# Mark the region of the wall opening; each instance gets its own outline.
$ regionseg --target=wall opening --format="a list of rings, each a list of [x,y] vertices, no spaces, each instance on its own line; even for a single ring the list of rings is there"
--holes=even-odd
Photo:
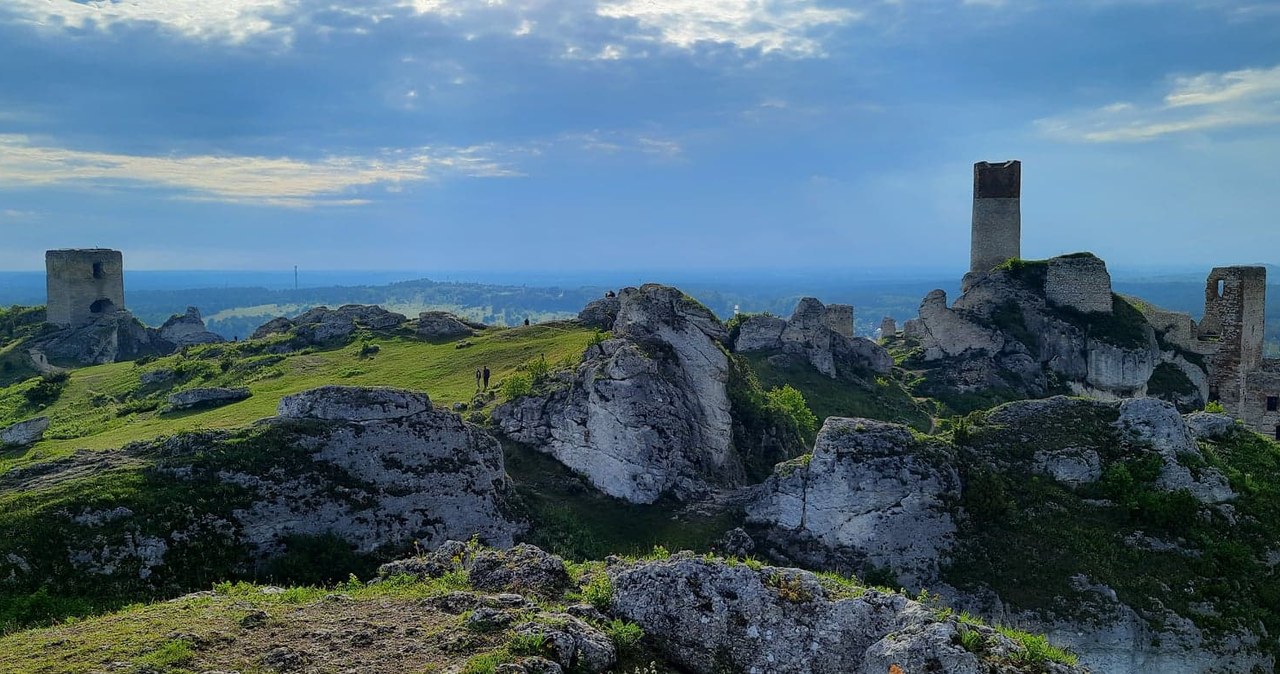
[[[92,266],[92,274],[94,279],[103,279],[105,275],[102,262],[94,262]]]
[[[1271,412],[1280,411],[1280,396],[1268,396],[1266,399],[1266,411]]]
[[[114,309],[114,303],[109,299],[104,298],[95,301],[90,306],[90,312],[94,314],[100,314],[109,312]]]
[[[1215,284],[1215,291],[1216,297],[1221,298],[1223,297],[1225,290],[1225,280],[1219,279]]]
[[[1209,390],[1209,397],[1208,402],[1217,402],[1220,400],[1219,389],[1215,386],[1211,386]]]
[[[1275,436],[1277,440],[1280,440],[1280,426],[1277,426]]]

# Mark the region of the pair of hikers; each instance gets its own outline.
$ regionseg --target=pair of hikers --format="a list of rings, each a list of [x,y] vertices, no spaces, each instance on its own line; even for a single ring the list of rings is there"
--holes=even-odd
[[[477,369],[475,374],[477,390],[488,390],[491,374],[490,370],[487,365],[480,369]]]

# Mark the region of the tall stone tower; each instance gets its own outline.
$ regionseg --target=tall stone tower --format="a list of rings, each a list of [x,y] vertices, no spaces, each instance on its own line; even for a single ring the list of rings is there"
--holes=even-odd
[[[1220,345],[1211,362],[1210,375],[1211,394],[1216,394],[1228,412],[1243,417],[1243,406],[1247,399],[1246,382],[1248,375],[1262,364],[1265,324],[1266,268],[1259,266],[1236,266],[1212,269],[1206,283],[1205,314],[1199,326],[1199,338],[1204,339],[1217,339]]]
[[[1020,244],[1021,224],[1020,201],[1021,163],[1017,159],[999,163],[978,162],[974,166],[974,179],[970,273],[985,273],[1008,259],[1020,257]]]
[[[123,255],[118,251],[103,249],[70,249],[46,251],[47,293],[47,321],[60,326],[72,326],[89,322],[102,315],[124,308]]]

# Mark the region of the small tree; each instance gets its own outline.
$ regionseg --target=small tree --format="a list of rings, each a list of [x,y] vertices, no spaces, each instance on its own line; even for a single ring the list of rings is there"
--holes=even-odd
[[[816,431],[818,420],[815,414],[810,410],[802,393],[790,385],[784,385],[783,387],[771,389],[767,394],[769,406],[774,409],[783,413],[794,423],[801,435],[810,439]]]

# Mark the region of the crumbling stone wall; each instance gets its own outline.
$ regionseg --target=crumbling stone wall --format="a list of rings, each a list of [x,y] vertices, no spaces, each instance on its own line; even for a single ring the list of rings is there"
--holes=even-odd
[[[891,317],[884,317],[880,325],[880,335],[885,338],[895,336],[898,330],[896,320]]]
[[[854,338],[854,309],[853,305],[837,304],[830,304],[825,306],[824,323],[833,331],[850,339]]]
[[[1045,291],[1047,300],[1054,305],[1071,308],[1083,312],[1111,313],[1113,309],[1111,278],[1103,261],[1092,254],[1084,254],[1056,257],[1048,261]]]
[[[974,165],[974,180],[971,255],[971,272],[982,273],[989,271],[1006,260],[1020,257],[1020,240],[1021,226],[1020,203],[1021,161],[1014,160],[1000,163],[979,162]]]
[[[104,249],[47,250],[46,257],[47,287],[47,320],[57,325],[72,326],[89,322],[102,315],[112,313],[125,307],[122,255],[119,251]]]
[[[1270,437],[1280,439],[1280,360],[1266,360],[1257,368],[1245,374],[1245,396],[1234,411],[1235,415],[1253,429]]]
[[[1244,410],[1254,402],[1249,400],[1248,375],[1263,364],[1263,347],[1265,322],[1266,268],[1258,266],[1238,266],[1213,269],[1207,279],[1205,313],[1198,329],[1200,339],[1219,342],[1217,351],[1210,359],[1210,378],[1211,396],[1216,393],[1226,410],[1240,418],[1245,418]]]

